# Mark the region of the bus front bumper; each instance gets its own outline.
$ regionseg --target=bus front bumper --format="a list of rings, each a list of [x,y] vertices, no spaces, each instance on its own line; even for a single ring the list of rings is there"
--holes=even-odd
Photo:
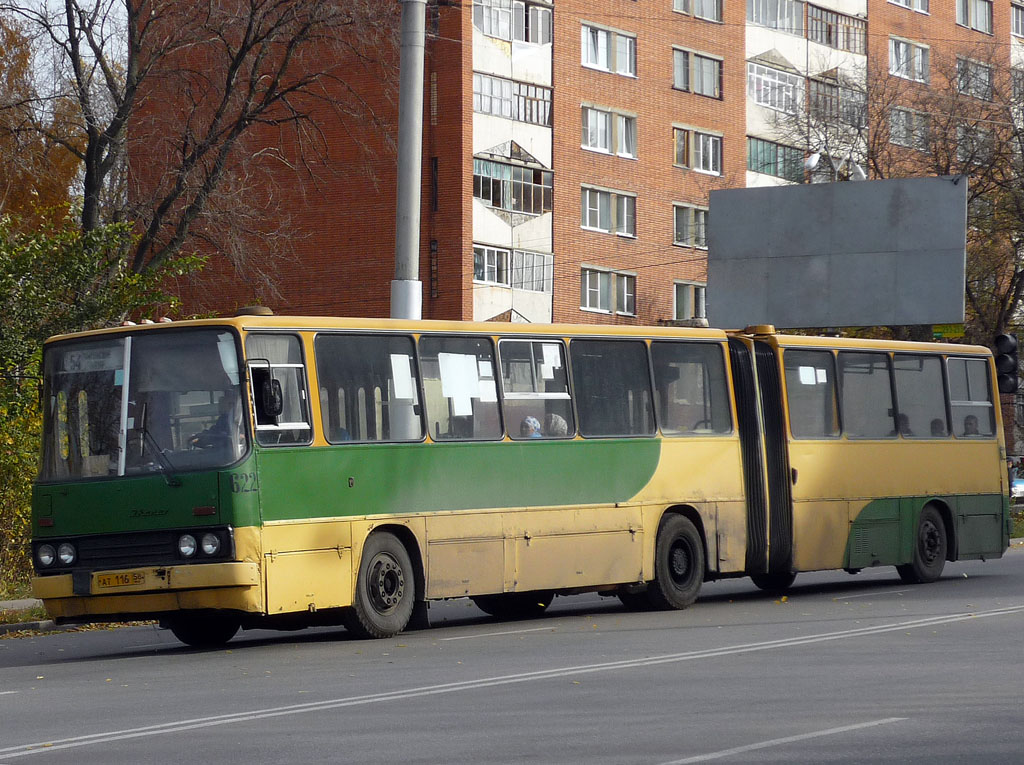
[[[262,611],[263,601],[259,566],[253,562],[227,562],[219,563],[121,569],[37,577],[32,580],[33,595],[43,600],[49,614],[57,620],[73,620],[92,616],[139,617],[187,609],[231,609],[257,613]]]

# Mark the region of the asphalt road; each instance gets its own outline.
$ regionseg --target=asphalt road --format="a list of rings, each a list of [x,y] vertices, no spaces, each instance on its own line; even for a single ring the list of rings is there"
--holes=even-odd
[[[592,763],[662,765],[669,763],[1020,763],[1024,754],[1024,549],[1015,548],[998,561],[948,564],[944,577],[934,585],[904,586],[891,569],[801,575],[785,601],[759,592],[746,580],[709,583],[697,605],[681,613],[631,613],[614,600],[591,595],[557,599],[544,619],[503,623],[485,616],[465,599],[432,606],[433,628],[382,641],[353,641],[343,629],[241,633],[224,650],[188,650],[156,627],[137,627],[0,640],[0,763],[279,763]]]

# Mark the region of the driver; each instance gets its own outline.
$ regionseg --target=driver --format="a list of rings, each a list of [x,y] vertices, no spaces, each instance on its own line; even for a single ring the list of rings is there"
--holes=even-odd
[[[219,400],[218,405],[219,414],[216,421],[208,428],[194,435],[190,440],[190,445],[194,448],[205,449],[224,445],[229,442],[231,434],[237,430],[234,425],[237,420],[236,411],[237,396],[232,391],[226,391]]]

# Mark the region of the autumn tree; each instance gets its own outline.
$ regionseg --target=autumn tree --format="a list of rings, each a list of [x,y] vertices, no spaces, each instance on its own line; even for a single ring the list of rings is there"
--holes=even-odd
[[[66,117],[65,104],[56,104],[54,113],[45,116],[34,114],[32,51],[28,40],[13,18],[0,16],[0,103],[6,106],[0,113],[0,214],[6,214],[27,227],[38,225],[44,216],[61,213],[69,198],[80,164],[74,153],[47,135],[61,132],[60,124]],[[46,123],[47,132],[23,131],[25,124]]]
[[[997,57],[998,48],[987,46],[944,53],[933,51],[925,83],[891,73],[885,61],[869,60],[866,70],[847,73],[841,84],[847,104],[863,104],[862,112],[823,107],[813,96],[790,113],[776,113],[772,125],[781,142],[803,147],[821,157],[821,166],[814,172],[815,180],[845,180],[854,166],[865,169],[867,177],[876,179],[922,176],[963,176],[968,178],[968,214],[966,295],[968,340],[984,344],[1018,322],[1024,296],[1024,121],[1024,80]]]
[[[181,252],[199,250],[227,258],[250,278],[273,279],[263,260],[286,238],[288,221],[275,220],[272,184],[265,183],[265,175],[302,169],[308,179],[328,171],[330,148],[322,130],[325,120],[342,124],[355,144],[362,126],[380,127],[375,95],[390,92],[387,85],[396,74],[398,4],[373,0],[208,0],[199,3],[174,0],[67,0],[59,4],[0,3],[0,11],[15,19],[43,62],[28,93],[1,100],[0,114],[19,115],[6,123],[6,133],[22,141],[32,136],[66,148],[80,163],[80,226],[86,233],[110,222],[131,221],[139,234],[125,260],[137,274],[161,267]]]

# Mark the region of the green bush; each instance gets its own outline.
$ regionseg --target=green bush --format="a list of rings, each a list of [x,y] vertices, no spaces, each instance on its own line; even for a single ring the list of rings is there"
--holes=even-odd
[[[70,219],[26,232],[7,217],[0,219],[0,321],[0,597],[25,595],[32,567],[29,556],[31,487],[38,470],[41,418],[39,405],[41,346],[48,336],[116,324],[125,317],[156,305],[174,306],[177,302],[161,288],[167,278],[200,268],[203,261],[194,257],[183,258],[156,272],[134,274],[123,260],[133,240],[129,225],[113,225],[83,234]]]

